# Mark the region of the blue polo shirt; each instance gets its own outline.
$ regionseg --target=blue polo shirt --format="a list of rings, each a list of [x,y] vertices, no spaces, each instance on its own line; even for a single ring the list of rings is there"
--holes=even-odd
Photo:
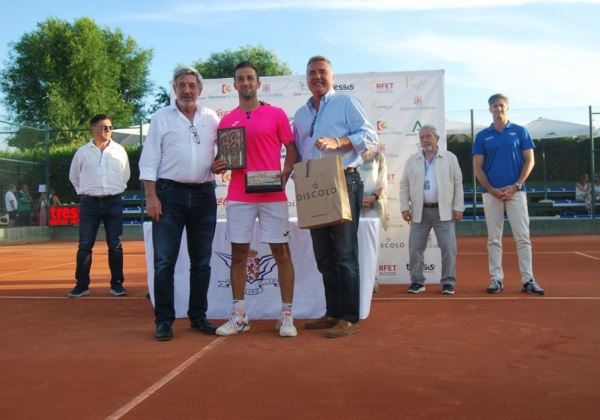
[[[514,184],[517,180],[522,170],[523,164],[523,151],[535,148],[534,144],[526,128],[510,122],[507,125],[502,133],[496,131],[492,124],[487,128],[478,133],[473,144],[472,151],[473,155],[484,155],[483,170],[487,177],[491,185],[495,188],[500,188]]]

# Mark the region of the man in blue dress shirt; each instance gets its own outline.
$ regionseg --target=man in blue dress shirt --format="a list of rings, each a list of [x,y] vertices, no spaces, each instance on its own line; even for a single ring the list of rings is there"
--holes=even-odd
[[[322,56],[314,56],[309,59],[307,66],[307,84],[313,96],[296,113],[294,119],[294,136],[301,161],[317,159],[321,156],[338,155],[342,158],[352,214],[352,222],[319,228],[310,229],[317,266],[323,277],[326,302],[326,314],[316,321],[305,324],[306,329],[326,329],[325,336],[329,338],[343,337],[358,332],[359,306],[358,224],[362,199],[363,185],[357,168],[362,161],[360,154],[375,147],[378,140],[374,129],[367,119],[361,104],[357,99],[345,94],[337,94],[333,88],[334,77],[330,60]]]

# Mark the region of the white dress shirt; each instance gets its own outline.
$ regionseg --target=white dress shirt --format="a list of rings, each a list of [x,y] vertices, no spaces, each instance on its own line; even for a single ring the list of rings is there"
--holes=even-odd
[[[70,169],[69,178],[77,193],[81,195],[100,196],[114,195],[122,193],[126,189],[130,174],[130,169],[128,157],[124,148],[112,139],[104,150],[100,150],[92,141],[82,146],[75,154],[71,163]]]
[[[213,110],[203,107],[197,108],[192,125],[184,114],[180,112],[175,105],[170,105],[158,110],[152,117],[147,137],[144,143],[139,163],[141,180],[155,181],[160,178],[183,183],[203,183],[213,181],[214,177],[211,168],[216,152],[215,148],[219,118]],[[194,128],[198,136],[193,134]]]

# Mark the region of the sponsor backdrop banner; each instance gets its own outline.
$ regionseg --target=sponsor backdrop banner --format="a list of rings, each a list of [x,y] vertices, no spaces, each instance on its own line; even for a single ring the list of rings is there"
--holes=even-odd
[[[440,135],[440,147],[446,149],[445,119],[444,70],[427,71],[336,74],[334,89],[339,93],[348,93],[360,99],[369,119],[379,135],[378,149],[385,154],[388,167],[388,207],[390,226],[387,230],[381,229],[378,263],[378,280],[382,283],[405,283],[409,281],[408,260],[408,225],[402,220],[399,202],[399,182],[404,164],[409,155],[419,150],[418,130],[422,125],[431,124],[437,127]],[[262,77],[259,99],[285,109],[291,124],[295,111],[307,102],[311,95],[304,75],[290,76]],[[238,97],[231,78],[205,80],[200,101],[202,105],[214,109],[220,117],[238,105]],[[428,281],[439,281],[441,273],[441,258],[433,232],[425,253],[425,273]],[[225,210],[223,204],[229,178],[229,171],[217,179],[218,216],[225,219]],[[296,217],[294,182],[289,182],[286,189],[289,202],[290,217]]]

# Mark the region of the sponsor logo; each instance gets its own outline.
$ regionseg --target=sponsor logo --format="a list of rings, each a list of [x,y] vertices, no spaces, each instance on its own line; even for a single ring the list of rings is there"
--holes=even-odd
[[[423,269],[424,267],[424,271],[427,271],[432,272],[436,270],[436,264],[424,264]],[[408,271],[410,270],[410,266],[407,262],[406,267],[406,271]]]
[[[386,149],[386,145],[383,143],[378,143],[376,149],[377,152],[385,153]]]
[[[319,188],[319,184],[315,183],[311,186],[313,187],[313,191],[309,192],[299,193],[296,194],[296,201],[298,202],[304,200],[309,200],[314,198],[332,195],[337,193],[337,188],[334,186],[327,188]]]
[[[389,111],[393,109],[395,107],[392,105],[384,104],[375,102],[371,104],[371,111],[376,115],[382,115]]]
[[[276,263],[272,254],[260,256],[256,250],[250,249],[246,267],[246,271],[247,275],[246,280],[245,295],[258,295],[263,293],[266,286],[280,287],[274,271],[276,267]],[[215,253],[228,268],[231,268],[232,256],[233,255],[215,251]],[[231,279],[217,281],[217,287],[227,288],[231,287]]]
[[[385,242],[381,242],[380,244],[380,248],[385,249],[401,249],[405,248],[406,244],[403,242],[393,242],[391,238],[386,238]]]
[[[414,124],[412,129],[412,133],[416,133],[418,129],[419,131],[422,125],[420,121],[418,119]]]
[[[423,101],[422,96],[417,96],[413,97],[413,105],[421,105]]]
[[[266,93],[271,91],[271,84],[267,83],[261,83],[261,91]]]
[[[394,91],[394,82],[388,81],[372,81],[370,84],[370,88],[378,93],[393,93]]]
[[[397,271],[398,265],[394,264],[379,264],[378,267],[379,275],[384,276],[391,276],[396,275]]]
[[[376,130],[379,131],[385,130],[388,128],[387,123],[386,121],[382,120],[378,120],[376,123]]]
[[[388,172],[387,177],[388,183],[393,184],[395,184],[396,180],[396,173],[394,172]]]
[[[223,95],[229,94],[233,91],[233,87],[231,85],[227,84],[222,84],[221,87],[221,94],[225,94]]]
[[[215,112],[221,118],[229,113],[229,111],[222,108],[217,108]]]
[[[408,88],[412,88],[418,90],[425,86],[426,83],[426,79],[419,79],[415,77],[411,76],[406,76],[405,79],[405,87]]]
[[[333,86],[334,90],[337,91],[350,91],[354,90],[355,86],[353,83],[346,84],[342,83],[334,83]]]
[[[75,225],[79,224],[79,206],[63,206],[59,207],[50,207],[49,210],[50,211],[49,224],[50,226],[63,225]]]
[[[223,182],[229,182],[231,179],[231,172],[229,171],[224,172],[226,173],[220,174],[221,180]]]

